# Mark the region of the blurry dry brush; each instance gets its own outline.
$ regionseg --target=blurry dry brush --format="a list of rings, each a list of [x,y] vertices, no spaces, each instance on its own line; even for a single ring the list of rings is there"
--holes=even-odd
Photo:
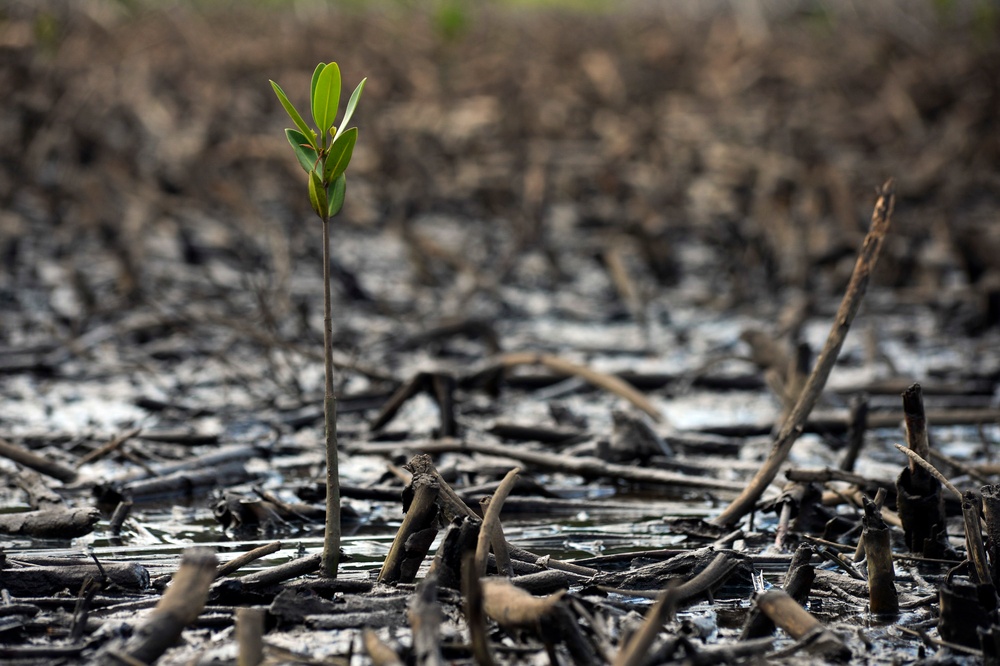
[[[0,81],[9,93],[0,115],[3,287],[9,293],[45,289],[52,274],[31,275],[39,252],[72,278],[71,298],[52,305],[64,319],[79,320],[138,302],[167,302],[182,310],[218,297],[254,313],[263,294],[273,317],[294,330],[295,310],[307,301],[294,277],[299,260],[317,255],[299,193],[299,177],[277,130],[283,121],[260,81],[281,79],[289,90],[303,89],[312,63],[335,54],[345,71],[369,74],[371,111],[362,123],[344,224],[369,232],[390,229],[410,244],[414,275],[422,282],[454,284],[453,275],[471,277],[475,291],[515,278],[559,282],[564,252],[596,254],[612,265],[624,252],[632,272],[653,283],[673,284],[684,267],[677,248],[693,241],[718,253],[708,276],[722,306],[755,301],[775,287],[790,286],[829,295],[841,290],[862,235],[870,188],[895,174],[904,223],[888,249],[879,280],[913,288],[920,298],[939,302],[973,331],[996,322],[1000,233],[994,221],[1000,182],[1000,72],[997,35],[975,41],[963,27],[941,17],[899,26],[898,6],[877,17],[791,15],[767,26],[766,40],[726,12],[698,19],[646,7],[595,19],[540,11],[510,14],[487,8],[472,16],[466,33],[446,40],[428,16],[330,10],[278,17],[228,5],[222,17],[185,8],[126,10],[127,4],[15,3],[0,27]],[[181,297],[171,288],[218,257],[255,277],[256,296],[241,277],[215,272],[202,300]],[[342,299],[372,298],[348,270],[354,257],[342,256]],[[461,221],[463,228],[451,235],[439,230],[441,219]],[[377,294],[397,307],[418,299]],[[586,230],[583,240],[566,240],[571,230]]]

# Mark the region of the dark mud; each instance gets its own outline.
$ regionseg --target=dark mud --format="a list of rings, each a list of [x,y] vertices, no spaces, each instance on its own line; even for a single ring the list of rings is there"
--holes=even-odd
[[[822,12],[807,7],[768,18],[637,5],[609,15],[475,9],[450,28],[429,10],[340,11],[300,5],[288,14],[244,10],[136,9],[125,3],[42,3],[0,8],[0,305],[0,440],[47,462],[40,477],[4,457],[3,516],[38,510],[77,511],[58,539],[14,525],[1,537],[0,658],[15,663],[103,663],[113,645],[145,621],[191,545],[212,547],[221,561],[279,540],[279,546],[212,587],[204,610],[159,663],[234,663],[236,608],[266,608],[265,654],[272,663],[359,662],[365,625],[413,662],[429,660],[411,634],[406,605],[436,599],[410,584],[372,586],[402,518],[403,464],[425,449],[443,478],[474,508],[515,465],[523,479],[503,507],[504,532],[512,545],[589,569],[591,574],[521,582],[538,595],[566,587],[551,634],[488,625],[488,639],[499,663],[545,663],[547,645],[565,663],[612,660],[670,579],[688,591],[652,645],[653,662],[801,658],[823,635],[798,644],[781,629],[765,644],[741,635],[757,586],[781,585],[796,545],[826,538],[853,555],[864,513],[856,488],[895,507],[904,387],[920,381],[937,465],[963,491],[994,482],[1000,366],[1000,50],[995,16],[961,7],[935,15],[932,3]],[[300,105],[316,61],[338,60],[348,88],[368,76],[345,208],[334,229],[335,323],[348,560],[337,584],[301,572],[280,581],[254,577],[296,561],[306,569],[321,546],[322,408],[320,228],[310,212],[303,177],[281,133],[287,122],[266,81],[275,78]],[[783,474],[740,534],[708,525],[760,466],[802,369],[823,343],[871,217],[875,188],[891,176],[897,184],[892,226],[872,284],[825,392],[787,466],[801,473],[841,467],[860,395],[868,409],[853,477],[816,473],[817,490],[779,495]],[[813,556],[817,580],[802,601],[859,663],[976,656],[940,645],[938,589],[965,550],[960,504],[946,497],[954,563],[914,563],[901,529],[890,522],[901,614],[887,619],[867,614],[867,592],[827,556]],[[440,585],[443,658],[471,663],[470,633],[461,593]],[[508,362],[518,353],[546,354],[630,382],[648,408],[544,364]],[[17,587],[29,570],[91,558],[108,571]],[[714,563],[710,545],[727,556],[708,596],[687,586]],[[812,519],[786,524],[798,503],[816,508]],[[677,475],[642,480],[627,469]],[[416,574],[424,580],[439,539]]]

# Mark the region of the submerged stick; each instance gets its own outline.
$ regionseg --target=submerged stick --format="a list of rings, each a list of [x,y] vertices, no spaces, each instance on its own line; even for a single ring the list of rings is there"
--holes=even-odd
[[[882,248],[889,226],[894,203],[893,182],[891,178],[881,187],[873,212],[871,226],[860,250],[852,275],[824,346],[794,408],[784,422],[773,444],[767,459],[744,490],[713,522],[718,525],[731,526],[752,510],[755,504],[775,477],[801,432],[824,387],[859,308]]]

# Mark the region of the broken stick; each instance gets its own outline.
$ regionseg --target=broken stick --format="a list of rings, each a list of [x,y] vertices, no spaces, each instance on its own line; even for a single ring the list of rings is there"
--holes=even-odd
[[[881,187],[873,212],[871,226],[861,248],[847,288],[824,346],[794,408],[785,420],[764,463],[744,490],[713,522],[718,525],[732,526],[751,510],[775,477],[801,432],[824,387],[860,305],[881,251],[889,226],[894,204],[893,182],[891,178]]]

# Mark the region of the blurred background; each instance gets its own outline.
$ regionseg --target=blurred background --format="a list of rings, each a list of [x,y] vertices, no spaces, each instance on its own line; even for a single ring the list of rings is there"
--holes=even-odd
[[[0,10],[0,350],[5,374],[55,371],[68,359],[138,363],[128,350],[166,361],[249,343],[282,353],[316,349],[321,323],[319,225],[309,209],[305,179],[284,138],[288,120],[266,82],[276,79],[302,109],[316,62],[338,61],[348,93],[363,76],[369,80],[355,120],[361,134],[348,175],[347,204],[334,229],[338,349],[392,373],[386,342],[446,321],[486,321],[508,341],[518,322],[555,316],[576,326],[596,321],[632,321],[644,334],[618,342],[655,353],[658,329],[683,338],[678,310],[775,318],[792,299],[821,312],[835,309],[871,215],[875,187],[894,176],[898,195],[893,231],[877,275],[884,310],[919,304],[933,314],[929,333],[979,337],[1000,322],[1000,5],[995,0],[666,2],[441,0],[424,2],[9,0]],[[268,375],[316,387],[315,356],[309,370],[271,368]],[[517,342],[556,350],[564,340],[547,331]],[[222,342],[205,343],[198,332],[212,326],[227,330]]]

